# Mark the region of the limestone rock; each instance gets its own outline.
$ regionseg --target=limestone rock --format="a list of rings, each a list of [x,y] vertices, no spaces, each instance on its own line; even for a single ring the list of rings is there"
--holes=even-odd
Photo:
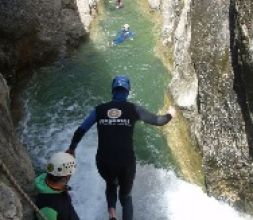
[[[236,0],[228,2],[221,0],[194,0],[181,1],[163,0],[160,7],[164,20],[162,38],[163,45],[169,50],[172,78],[170,88],[176,104],[183,109],[183,114],[190,122],[192,135],[196,139],[203,154],[203,165],[205,172],[207,189],[208,193],[220,199],[225,200],[243,210],[250,212],[252,205],[253,192],[252,187],[252,173],[250,173],[253,154],[253,91],[252,87],[253,81],[253,67],[252,48],[253,33],[252,29],[253,19],[253,2],[249,0]]]
[[[69,48],[77,47],[82,39],[84,39],[87,34],[90,23],[96,10],[96,5],[99,0],[88,1],[90,0],[52,0],[46,0],[42,1],[38,0],[14,0],[12,1],[4,0],[0,2],[0,30],[1,34],[0,39],[0,71],[7,79],[15,79],[16,72],[52,61],[60,57],[65,57]]]
[[[150,6],[151,9],[156,9],[156,10],[160,9],[161,0],[148,0],[148,2]]]
[[[9,187],[6,185],[2,183],[0,183],[0,220],[21,220],[22,218],[22,208],[21,203],[15,192]]]
[[[33,181],[35,176],[31,162],[29,157],[24,147],[20,143],[17,138],[13,125],[9,109],[9,92],[6,81],[0,73],[0,116],[1,114],[0,121],[0,159],[3,161],[17,181],[28,194],[32,195],[34,191],[33,186]],[[32,210],[28,206],[26,202],[23,202],[25,214],[23,215],[29,219],[32,214]],[[4,173],[0,171],[0,180],[3,181],[12,187],[12,186],[7,179]]]

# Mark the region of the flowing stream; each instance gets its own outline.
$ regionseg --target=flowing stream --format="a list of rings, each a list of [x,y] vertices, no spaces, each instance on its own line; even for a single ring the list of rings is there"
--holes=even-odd
[[[43,171],[47,159],[53,152],[66,150],[71,140],[74,131],[84,118],[94,106],[111,99],[111,79],[118,74],[124,74],[130,77],[132,85],[130,100],[143,106],[153,112],[158,112],[163,106],[166,89],[170,79],[168,72],[161,62],[154,54],[154,48],[159,35],[150,19],[144,14],[135,1],[125,0],[125,7],[119,10],[115,10],[114,1],[105,3],[104,13],[99,18],[91,32],[91,39],[83,45],[68,58],[50,66],[44,67],[37,71],[27,85],[24,94],[25,116],[20,124],[19,129],[23,143],[26,145],[38,173]],[[138,160],[136,180],[133,191],[134,209],[134,219],[141,220],[234,220],[252,219],[247,216],[243,216],[227,205],[207,196],[198,186],[190,184],[176,177],[177,165],[172,156],[165,138],[159,129],[139,122],[135,130],[135,148]],[[106,204],[104,193],[105,185],[102,179],[97,172],[95,164],[95,158],[97,142],[96,125],[85,136],[76,151],[78,165],[76,174],[72,178],[70,184],[73,189],[71,193],[74,205],[79,215],[82,220],[100,220],[107,219]],[[130,29],[136,33],[133,41],[129,40],[116,47],[111,47],[110,43],[125,22],[130,24]],[[117,213],[121,215],[119,203]]]

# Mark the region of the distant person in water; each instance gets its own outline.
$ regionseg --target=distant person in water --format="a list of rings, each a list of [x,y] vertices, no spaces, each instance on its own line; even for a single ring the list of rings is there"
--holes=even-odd
[[[46,173],[42,174],[35,179],[35,187],[39,193],[36,197],[36,204],[43,215],[49,220],[80,220],[72,205],[71,199],[69,193],[68,194],[69,188],[67,184],[69,181],[71,176],[75,171],[76,165],[74,156],[64,152],[60,152],[52,155],[47,164],[47,169]],[[40,216],[37,216],[36,219],[41,220]]]
[[[98,142],[98,147],[96,157],[97,168],[99,173],[105,181],[106,185],[106,191],[105,191],[109,215],[109,220],[117,220],[116,215],[116,204],[118,196],[117,190],[119,187],[119,199],[123,209],[122,214],[123,215],[122,220],[133,220],[133,206],[131,193],[136,171],[136,160],[133,143],[133,134],[136,121],[142,121],[149,124],[159,126],[167,124],[176,114],[175,108],[171,106],[165,115],[158,115],[151,113],[144,108],[133,103],[127,101],[130,90],[130,82],[127,76],[119,75],[112,80],[112,100],[108,102],[96,106],[77,129],[74,133],[71,143],[67,152],[74,155],[76,147],[84,135],[95,123],[97,124]]]
[[[122,28],[119,32],[115,39],[113,40],[112,45],[115,46],[116,46],[122,43],[126,40],[128,39],[133,40],[133,37],[135,33],[131,31],[130,30],[130,25],[128,24],[124,24]]]
[[[123,4],[123,0],[116,0],[116,8],[118,9],[123,7],[124,5]]]

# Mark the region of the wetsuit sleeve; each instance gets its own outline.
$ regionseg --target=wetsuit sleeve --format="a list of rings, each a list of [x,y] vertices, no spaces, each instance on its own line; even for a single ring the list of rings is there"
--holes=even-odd
[[[144,122],[152,125],[161,126],[167,124],[172,118],[173,117],[169,114],[161,115],[157,115],[152,113],[148,111],[144,108],[140,106],[136,106],[136,111],[139,117],[139,121],[140,120]]]
[[[75,149],[82,138],[89,129],[95,124],[96,120],[96,113],[95,109],[88,115],[89,116],[85,118],[83,122],[77,129],[74,133],[74,135],[72,139],[71,143],[69,147],[69,149],[74,150],[76,150]]]

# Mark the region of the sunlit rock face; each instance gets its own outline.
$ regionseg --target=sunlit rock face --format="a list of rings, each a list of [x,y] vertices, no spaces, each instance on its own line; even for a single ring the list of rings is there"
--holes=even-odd
[[[206,185],[208,193],[220,199],[224,199],[242,209],[248,211],[252,210],[253,182],[252,169],[251,165],[253,152],[252,140],[253,132],[252,126],[253,98],[252,86],[253,82],[252,54],[253,24],[253,2],[249,0],[232,1],[218,0],[183,0],[161,0],[160,9],[164,19],[162,34],[162,43],[167,48],[171,65],[172,77],[170,87],[175,103],[182,109],[185,116],[189,121],[193,138],[197,141],[203,156],[203,165],[206,177]]]
[[[162,1],[160,8],[163,15],[164,21],[162,33],[162,43],[170,49],[170,54],[173,60],[173,78],[170,87],[173,92],[172,93],[176,103],[180,106],[185,108],[190,107],[194,105],[196,101],[198,81],[196,75],[192,66],[189,50],[191,39],[191,20],[189,20],[190,9],[191,9],[190,5],[191,1],[183,1],[178,0],[174,1]]]
[[[96,5],[97,1],[82,0],[80,5],[80,0],[46,0],[42,1],[36,0],[14,0],[10,1],[4,0],[0,2],[0,33],[0,70],[5,77],[10,78],[15,78],[17,72],[31,68],[39,64],[43,64],[55,60],[60,57],[64,57],[67,53],[68,49],[79,46],[80,40],[84,39],[87,34],[89,25],[92,19],[92,13],[95,13]]]
[[[206,172],[207,191],[218,198],[224,199],[246,210],[252,197],[250,166],[251,159],[250,152],[252,145],[250,139],[253,134],[250,130],[250,121],[247,104],[245,85],[243,81],[243,68],[239,68],[238,55],[240,48],[236,34],[240,28],[236,10],[236,2],[218,1],[213,2],[207,1],[197,2],[192,3],[192,33],[191,52],[192,61],[199,80],[198,95],[198,112],[201,116],[201,124],[199,134],[199,143],[203,150],[203,162]],[[249,19],[253,19],[250,15]]]

